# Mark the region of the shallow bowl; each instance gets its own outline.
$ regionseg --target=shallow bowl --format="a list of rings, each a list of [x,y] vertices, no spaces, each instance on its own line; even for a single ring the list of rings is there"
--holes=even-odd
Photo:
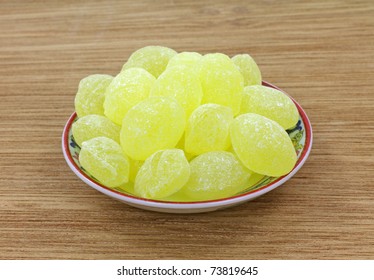
[[[191,213],[208,212],[230,207],[253,200],[266,193],[280,186],[293,177],[304,164],[310,153],[312,145],[312,128],[309,120],[306,114],[300,105],[291,97],[299,112],[299,121],[295,127],[287,131],[294,145],[298,159],[296,164],[292,171],[285,175],[280,177],[275,177],[261,176],[246,189],[235,195],[227,198],[214,200],[194,202],[185,202],[165,201],[146,199],[138,197],[119,189],[112,189],[105,186],[96,180],[82,168],[79,162],[79,157],[80,147],[76,144],[72,135],[72,125],[77,119],[76,112],[71,115],[64,128],[62,138],[62,150],[67,163],[74,173],[84,182],[89,186],[108,196],[127,204],[142,209],[161,212],[178,213]],[[269,83],[264,81],[262,85],[282,90]]]

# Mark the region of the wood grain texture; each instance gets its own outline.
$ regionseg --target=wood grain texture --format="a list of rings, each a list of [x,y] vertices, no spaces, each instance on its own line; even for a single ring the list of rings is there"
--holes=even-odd
[[[372,1],[306,1],[193,1],[139,1],[0,1],[0,258],[5,259],[282,259],[374,259],[374,156],[374,7]],[[223,52],[228,54],[249,53],[254,56],[262,70],[264,79],[281,87],[298,100],[310,117],[314,130],[314,145],[310,158],[294,178],[281,187],[256,200],[231,209],[206,214],[182,215],[155,213],[136,209],[111,199],[88,187],[71,172],[62,156],[60,138],[64,124],[74,109],[73,102],[79,80],[92,73],[116,74],[132,51],[150,44],[165,45],[180,51]]]

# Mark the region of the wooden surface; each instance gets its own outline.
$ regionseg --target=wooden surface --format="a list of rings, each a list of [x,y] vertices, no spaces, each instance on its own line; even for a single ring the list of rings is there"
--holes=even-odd
[[[191,1],[81,1],[0,1],[0,259],[276,259],[374,259],[374,96],[374,6],[372,1]],[[231,209],[206,214],[178,215],[149,212],[130,207],[107,197],[88,187],[76,177],[66,164],[61,151],[61,135],[64,124],[74,109],[73,102],[79,80],[92,73],[116,74],[131,52],[140,47],[157,44],[168,46],[180,51],[223,52],[229,55],[248,53],[253,55],[262,69],[264,79],[281,87],[298,100],[310,117],[314,130],[314,144],[310,158],[296,176],[283,186],[256,200]]]

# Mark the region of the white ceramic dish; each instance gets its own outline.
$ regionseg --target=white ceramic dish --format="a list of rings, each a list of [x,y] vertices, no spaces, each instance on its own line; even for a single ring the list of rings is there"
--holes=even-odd
[[[304,163],[308,157],[310,153],[312,145],[312,128],[309,120],[306,114],[302,108],[296,101],[292,99],[297,107],[300,115],[298,123],[295,128],[287,131],[291,138],[298,156],[298,160],[292,171],[286,175],[281,177],[263,177],[243,191],[234,196],[223,199],[197,202],[178,202],[153,200],[140,198],[119,189],[112,189],[102,185],[93,178],[82,168],[78,160],[79,156],[80,148],[75,142],[72,136],[71,126],[77,118],[76,113],[73,113],[65,125],[62,137],[62,150],[67,163],[74,173],[84,182],[91,187],[106,195],[132,206],[147,210],[162,212],[177,213],[196,213],[213,211],[237,205],[254,199],[278,187],[294,176]],[[263,82],[264,86],[272,87],[281,90],[275,86],[267,82]]]

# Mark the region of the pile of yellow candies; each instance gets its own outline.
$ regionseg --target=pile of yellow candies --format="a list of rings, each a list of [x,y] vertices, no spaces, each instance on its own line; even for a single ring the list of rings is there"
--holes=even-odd
[[[194,52],[177,52],[169,48],[160,46],[147,46],[136,51],[131,55],[117,76],[94,74],[81,80],[75,99],[75,108],[78,118],[72,128],[74,140],[81,148],[79,160],[83,168],[105,186],[124,190],[142,198],[167,200],[171,197],[179,197],[184,201],[197,201],[218,199],[231,196],[249,187],[248,183],[254,174],[273,176],[285,175],[293,169],[297,159],[295,150],[286,130],[295,126],[299,117],[297,108],[289,97],[278,90],[261,85],[261,73],[255,61],[247,54],[240,54],[231,58],[221,53],[201,54]]]

